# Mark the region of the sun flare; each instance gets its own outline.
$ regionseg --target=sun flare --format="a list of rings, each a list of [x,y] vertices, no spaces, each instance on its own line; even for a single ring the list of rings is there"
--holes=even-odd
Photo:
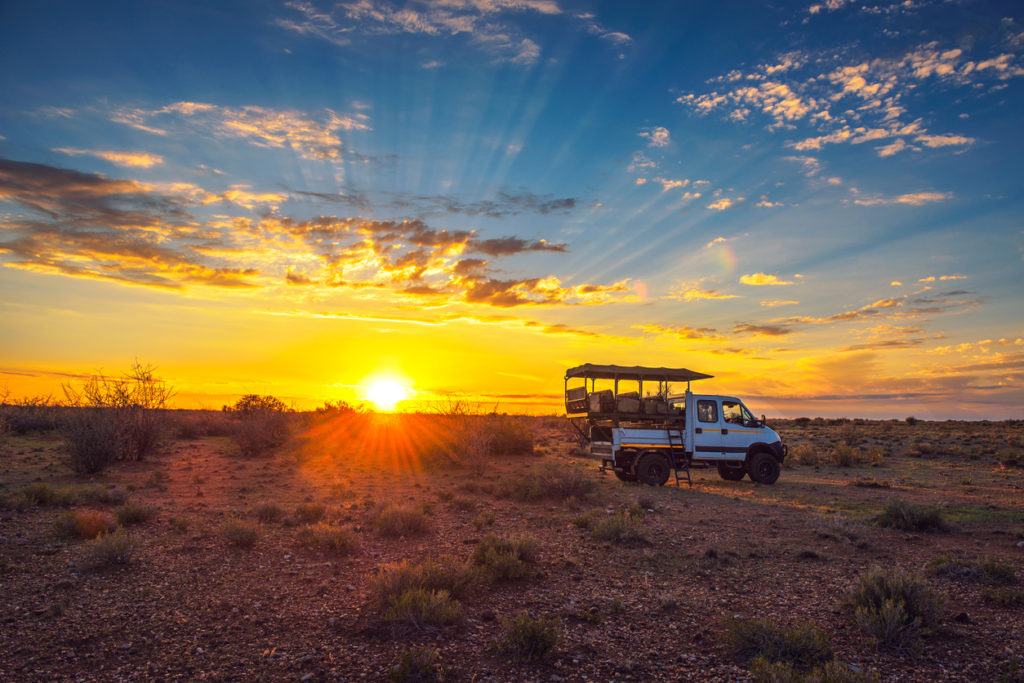
[[[366,385],[366,397],[374,406],[378,410],[384,412],[393,411],[398,403],[404,400],[409,396],[410,390],[406,384],[396,378],[377,378],[369,381]]]

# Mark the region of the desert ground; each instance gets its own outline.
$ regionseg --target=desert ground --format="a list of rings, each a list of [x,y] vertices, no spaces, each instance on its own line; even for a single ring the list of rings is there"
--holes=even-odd
[[[579,449],[565,420],[557,418],[325,415],[295,421],[288,441],[263,456],[243,456],[218,413],[173,411],[162,447],[142,461],[117,462],[98,475],[73,473],[58,431],[8,431],[0,440],[0,680],[313,680],[592,681],[717,680],[1023,681],[1024,656],[1024,423],[831,420],[769,420],[791,449],[776,485],[723,481],[713,468],[693,468],[693,483],[656,488],[620,482]],[[870,572],[909,572],[937,601],[937,618],[911,637],[880,642],[849,602],[860,580]],[[472,439],[491,427],[517,433],[527,445],[499,455]],[[903,529],[881,526],[878,516],[895,503],[924,514],[927,523]],[[743,640],[742,624],[755,624],[778,642],[801,641],[784,654]],[[813,679],[806,673],[827,661],[833,668]]]

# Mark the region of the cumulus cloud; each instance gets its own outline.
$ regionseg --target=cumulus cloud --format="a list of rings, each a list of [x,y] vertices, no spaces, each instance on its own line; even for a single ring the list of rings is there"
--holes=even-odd
[[[648,147],[666,147],[670,142],[670,134],[669,130],[663,127],[654,127],[641,132],[640,136],[648,139]]]
[[[742,197],[733,199],[733,198],[722,197],[708,205],[705,207],[711,210],[722,211],[731,208],[744,201]]]

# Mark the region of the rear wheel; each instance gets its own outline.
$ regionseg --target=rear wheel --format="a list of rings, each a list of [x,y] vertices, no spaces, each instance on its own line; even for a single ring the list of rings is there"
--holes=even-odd
[[[724,463],[718,463],[717,468],[721,478],[728,481],[741,481],[746,474],[746,467],[743,465],[735,466]]]
[[[773,455],[767,452],[762,451],[755,454],[750,458],[749,465],[749,474],[751,479],[756,482],[764,484],[774,484],[780,475],[780,465]]]
[[[660,486],[665,484],[668,480],[670,468],[667,460],[659,453],[649,452],[642,456],[637,466],[637,479],[642,483],[653,486]]]

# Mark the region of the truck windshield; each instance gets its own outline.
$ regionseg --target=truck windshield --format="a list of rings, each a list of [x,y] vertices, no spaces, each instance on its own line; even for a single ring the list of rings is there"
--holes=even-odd
[[[742,403],[735,401],[723,400],[722,404],[723,420],[726,422],[740,425],[749,426],[753,425],[755,421],[751,413]]]

